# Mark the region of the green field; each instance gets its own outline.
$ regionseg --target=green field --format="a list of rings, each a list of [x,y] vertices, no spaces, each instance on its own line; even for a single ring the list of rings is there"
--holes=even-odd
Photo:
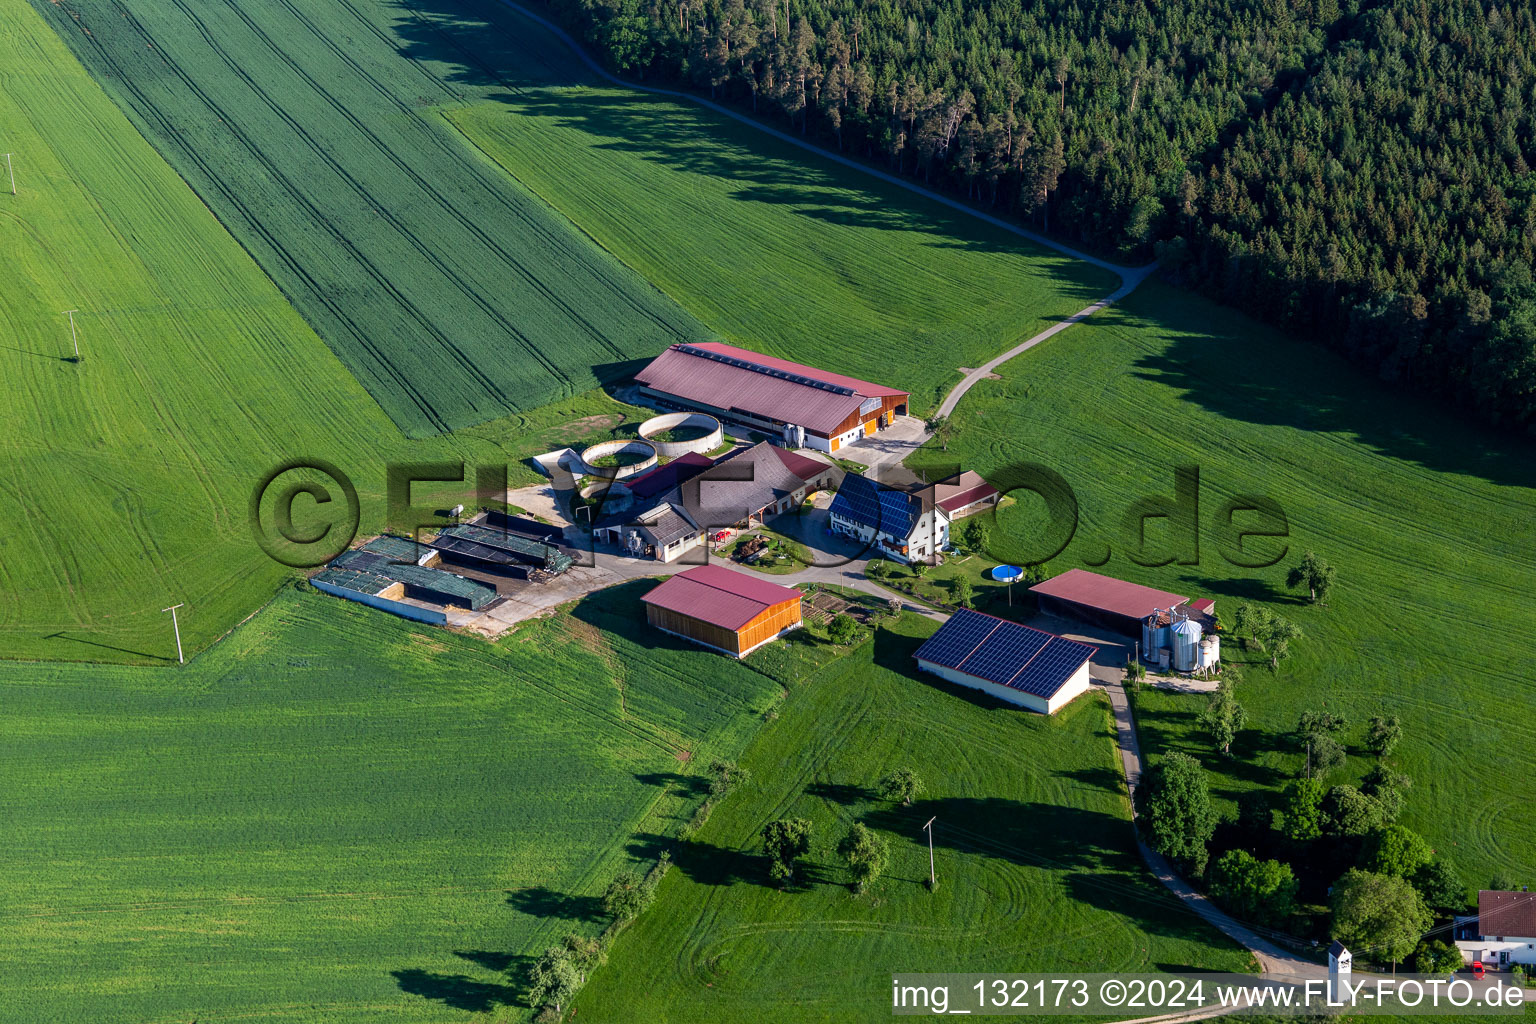
[[[1135,848],[1104,696],[1084,697],[1054,719],[1035,715],[913,673],[910,653],[935,624],[910,614],[793,691],[778,719],[764,728],[742,763],[755,774],[750,785],[728,796],[693,840],[679,846],[655,906],[619,937],[609,962],[575,1001],[576,1020],[701,1022],[877,1020],[888,1016],[891,971],[1247,969],[1248,958],[1193,917],[1148,875]],[[816,831],[805,887],[789,893],[770,886],[758,835],[764,823],[782,817],[807,817]],[[888,836],[893,852],[887,875],[862,896],[854,897],[834,848],[852,821],[862,821]],[[911,807],[892,806],[869,792],[882,773],[900,764],[914,767],[927,787]],[[935,814],[938,891],[927,890],[928,852],[920,826]]]
[[[780,683],[759,671],[648,629],[638,609],[639,582],[606,593],[554,618],[530,623],[499,645],[402,620],[295,585],[227,639],[183,669],[0,664],[7,736],[0,807],[7,850],[0,888],[0,957],[8,966],[0,1020],[22,1024],[260,1019],[313,1021],[460,1021],[479,1009],[517,1016],[523,957],[570,929],[597,930],[596,897],[635,841],[688,820],[699,797],[689,764],[737,754],[779,697]]]
[[[0,293],[6,372],[0,375],[0,503],[7,525],[0,537],[0,653],[7,657],[159,662],[176,655],[164,606],[185,601],[181,625],[189,651],[209,643],[265,601],[288,571],[265,557],[254,543],[246,506],[258,481],[281,461],[302,456],[330,460],[353,478],[360,494],[364,530],[379,530],[384,516],[385,462],[442,459],[511,464],[514,484],[536,479],[518,460],[561,443],[607,438],[622,420],[644,414],[594,391],[524,416],[510,417],[445,438],[408,442],[185,184],[161,161],[28,5],[11,2],[0,26],[0,121],[17,166],[19,196],[0,191],[0,249],[6,253],[6,282]],[[82,361],[74,363],[65,309],[77,308]]]
[[[714,330],[747,347],[908,389],[919,413],[959,379],[958,367],[973,367],[1114,289],[1115,275],[1029,244],[1018,237],[791,146],[739,123],[689,104],[610,87],[563,88],[519,83],[491,102],[451,109],[447,118],[518,180]],[[528,48],[508,61],[518,67],[564,48],[533,23],[519,20],[507,46]]]
[[[510,182],[445,124],[437,113],[526,81],[568,76],[564,50],[513,64],[503,62],[495,32],[461,33],[456,9],[428,14],[382,0],[281,0],[147,3],[130,0],[39,1],[35,4],[148,137],[263,267],[404,432],[417,437],[525,411],[624,377],[629,360],[652,355],[671,342],[707,337],[705,330],[638,276],[585,239],[554,211]],[[461,5],[479,12],[497,8],[489,2]]]
[[[1238,697],[1253,715],[1234,762],[1220,759],[1194,733],[1200,698],[1147,696],[1140,724],[1146,749],[1193,748],[1217,775],[1215,790],[1226,801],[1248,788],[1282,786],[1303,762],[1284,734],[1304,708],[1341,711],[1360,728],[1373,713],[1401,715],[1407,736],[1392,760],[1413,778],[1404,820],[1461,870],[1468,883],[1485,885],[1496,870],[1524,879],[1536,868],[1536,811],[1528,782],[1536,773],[1536,694],[1529,647],[1536,630],[1536,452],[1530,444],[1470,428],[1426,403],[1392,392],[1315,346],[1285,338],[1234,312],[1165,286],[1149,283],[1119,306],[1001,368],[1001,381],[981,383],[959,406],[949,453],[927,448],[914,463],[936,466],[957,462],[995,478],[1012,462],[1038,461],[1060,472],[1076,490],[1082,521],[1070,548],[1050,565],[1057,571],[1114,553],[1102,570],[1193,597],[1212,596],[1228,619],[1243,600],[1263,601],[1308,631],[1277,675],[1258,665],[1248,669]],[[1152,569],[1131,563],[1120,517],[1140,497],[1172,494],[1175,465],[1201,467],[1201,563]],[[1267,495],[1281,504],[1290,523],[1289,555],[1272,569],[1230,566],[1222,554],[1217,520],[1224,500],[1241,493]],[[1327,608],[1310,607],[1284,585],[1285,569],[1311,548],[1337,566],[1341,585]],[[1004,510],[995,553],[1009,559],[1033,543],[1041,501],[1026,492],[1013,510]]]

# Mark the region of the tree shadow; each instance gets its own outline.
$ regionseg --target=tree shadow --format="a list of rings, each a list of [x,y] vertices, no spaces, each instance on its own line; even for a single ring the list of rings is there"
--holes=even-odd
[[[599,897],[571,895],[540,886],[513,891],[505,901],[526,915],[543,919],[559,919],[573,921],[594,921],[603,918],[602,901]]]
[[[1125,793],[1124,778],[1118,770],[1107,767],[1090,767],[1053,771],[1056,777],[1070,779],[1083,785],[1101,789],[1113,793]]]
[[[693,840],[674,841],[656,834],[640,834],[628,844],[627,851],[638,860],[647,861],[656,859],[664,850],[670,852],[674,869],[680,871],[691,880],[705,885],[726,886],[742,882],[765,884],[769,881],[768,858],[753,852],[731,849]]]
[[[656,771],[652,772],[635,773],[633,777],[642,784],[659,788],[674,787],[687,797],[701,796],[708,792],[710,787],[710,780],[696,775],[683,775],[675,772]]]
[[[510,985],[482,981],[462,974],[446,974],[412,968],[397,970],[391,972],[403,992],[443,1003],[450,1008],[478,1013],[490,1012],[500,1006],[520,1004],[520,993]]]
[[[869,787],[854,784],[836,783],[818,781],[810,784],[804,791],[808,795],[844,805],[850,805],[874,799],[876,795]]]

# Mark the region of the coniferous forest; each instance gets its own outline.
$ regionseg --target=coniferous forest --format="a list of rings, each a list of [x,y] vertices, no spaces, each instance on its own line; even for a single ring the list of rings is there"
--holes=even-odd
[[[547,0],[617,71],[650,83],[685,85],[809,137],[1131,263],[1158,259],[1170,278],[1346,353],[1386,381],[1443,397],[1500,426],[1536,431],[1536,75],[1536,20],[1530,5],[1463,0],[835,0]]]

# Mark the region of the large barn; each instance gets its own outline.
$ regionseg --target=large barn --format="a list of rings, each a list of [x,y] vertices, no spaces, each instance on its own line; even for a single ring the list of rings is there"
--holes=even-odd
[[[635,376],[644,395],[662,407],[706,412],[735,427],[760,433],[791,447],[808,447],[829,453],[891,424],[897,416],[907,415],[909,396],[907,392],[720,343],[689,343],[670,346]]]
[[[646,606],[648,623],[660,629],[738,658],[802,625],[801,592],[716,565],[703,565],[681,572],[662,582],[642,598]]]
[[[1090,622],[1129,636],[1140,636],[1143,623],[1156,612],[1169,610],[1187,603],[1186,597],[1079,569],[1072,569],[1030,588],[1037,598],[1042,612]]]
[[[914,654],[920,668],[959,685],[979,689],[1005,701],[1040,713],[1053,714],[1088,689],[1090,683],[1089,664],[1097,648],[1053,634],[975,611],[963,609],[951,616]]]

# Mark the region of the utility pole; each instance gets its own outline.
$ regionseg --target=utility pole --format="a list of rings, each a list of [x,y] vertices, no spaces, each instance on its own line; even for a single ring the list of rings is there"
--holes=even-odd
[[[61,312],[69,316],[75,360],[78,361],[80,357],[78,346],[78,340],[74,316],[80,310],[76,309]]]
[[[934,864],[933,839],[932,825],[936,819],[934,815],[922,828],[927,831],[930,851],[930,891],[936,890],[937,885]]]
[[[176,610],[183,606],[183,602],[176,605],[162,609],[162,612],[170,612],[172,616],[178,652],[178,659],[179,663],[184,664],[184,659],[182,646],[179,634],[179,624],[177,619]]]
[[[11,192],[12,196],[16,195],[16,189],[13,166],[12,165],[12,154],[7,153],[6,158],[8,173],[10,177]]]

